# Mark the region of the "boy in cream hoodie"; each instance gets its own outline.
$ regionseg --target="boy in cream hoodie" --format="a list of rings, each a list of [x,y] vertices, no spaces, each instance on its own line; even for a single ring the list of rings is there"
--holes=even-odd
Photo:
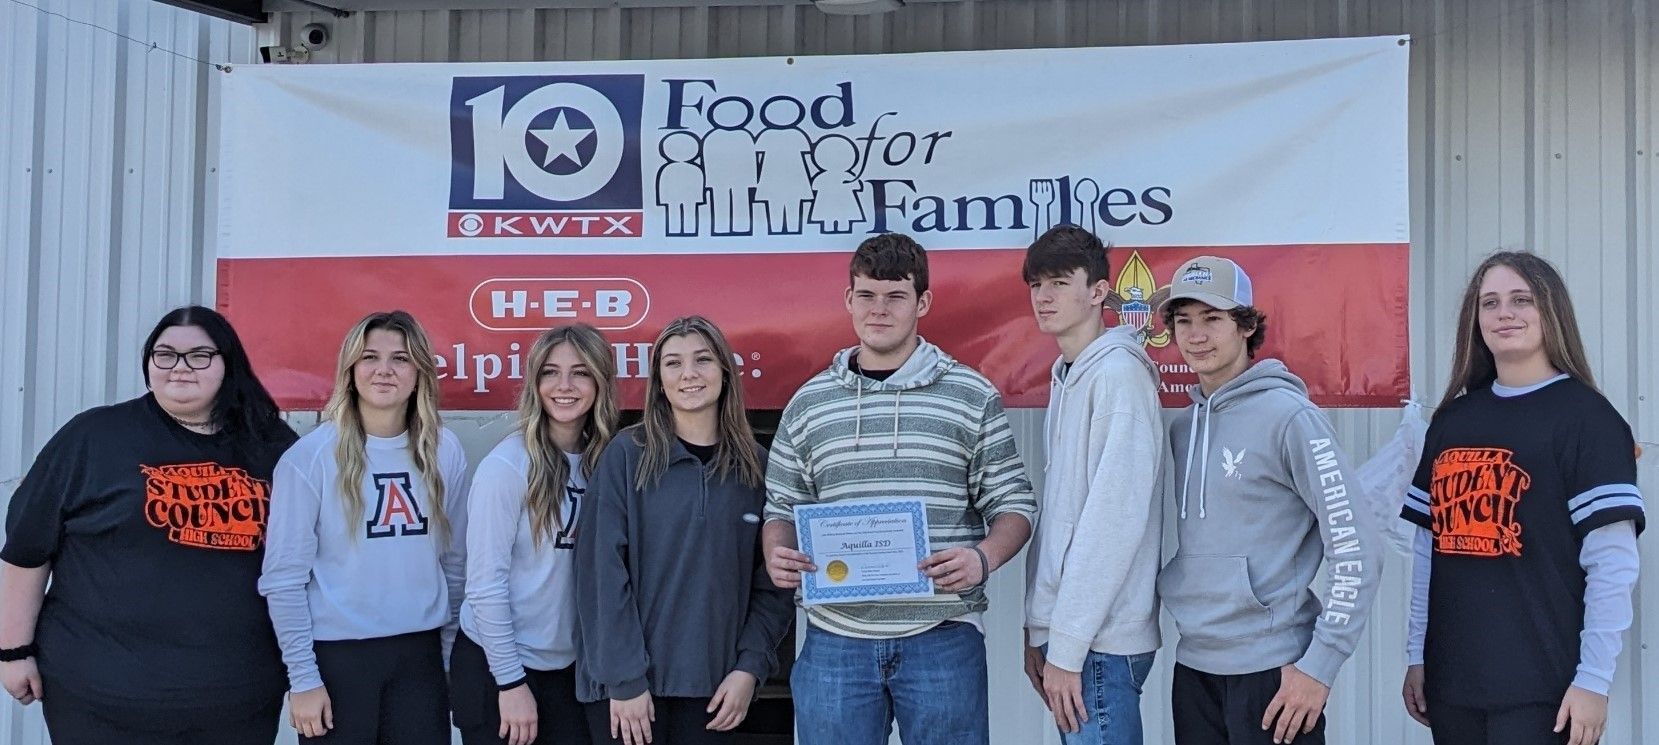
[[[1138,329],[1127,325],[1106,331],[1101,314],[1107,298],[1108,252],[1096,236],[1077,226],[1063,225],[1049,230],[1028,248],[1023,269],[1039,330],[1056,338],[1062,353],[1054,364],[1045,428],[1048,463],[1041,495],[1041,515],[1027,563],[1025,670],[1055,717],[1066,745],[1139,745],[1143,738],[1138,698],[1160,643],[1156,586],[1161,550],[1164,449],[1156,367],[1144,351]]]

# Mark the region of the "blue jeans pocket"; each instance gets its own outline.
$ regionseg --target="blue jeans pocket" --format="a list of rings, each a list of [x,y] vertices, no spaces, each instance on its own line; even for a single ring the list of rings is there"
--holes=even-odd
[[[1136,693],[1141,693],[1144,685],[1149,675],[1155,660],[1155,652],[1148,652],[1139,654],[1131,655],[1125,658],[1129,669],[1131,683]]]

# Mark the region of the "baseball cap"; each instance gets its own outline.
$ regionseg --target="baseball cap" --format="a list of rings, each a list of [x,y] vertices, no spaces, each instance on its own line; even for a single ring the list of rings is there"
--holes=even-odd
[[[1253,285],[1248,275],[1239,265],[1228,259],[1211,256],[1201,256],[1183,263],[1175,274],[1168,300],[1191,299],[1199,301],[1221,310],[1253,305]]]

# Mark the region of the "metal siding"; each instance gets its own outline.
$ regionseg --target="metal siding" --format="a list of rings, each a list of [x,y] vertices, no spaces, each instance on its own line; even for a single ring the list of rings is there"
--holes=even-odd
[[[157,44],[154,49],[14,3],[0,4],[0,110],[0,246],[0,480],[0,514],[35,453],[62,422],[87,407],[130,397],[143,390],[135,352],[150,324],[168,308],[191,301],[211,302],[211,266],[203,240],[209,134],[207,124],[214,70],[164,52],[242,64],[253,56],[253,32],[247,27],[143,0],[32,0],[48,11]],[[39,705],[24,709],[9,702],[0,709],[0,743],[32,745],[46,742]]]
[[[1468,271],[1496,247],[1531,247],[1559,264],[1571,286],[1593,364],[1607,394],[1647,444],[1640,479],[1651,492],[1659,485],[1659,411],[1649,397],[1659,384],[1659,312],[1649,298],[1659,282],[1658,212],[1659,18],[1645,0],[973,0],[915,3],[900,12],[870,17],[829,17],[804,4],[366,12],[342,20],[323,13],[278,13],[273,27],[286,44],[308,22],[328,24],[335,40],[311,62],[676,58],[1213,42],[1406,33],[1414,37],[1411,73],[1412,282],[1409,308],[1384,309],[1410,324],[1416,396],[1433,403],[1448,370],[1457,300]],[[213,75],[198,66],[13,4],[0,5],[0,98],[7,112],[0,142],[0,269],[0,489],[7,495],[49,433],[80,409],[133,395],[141,387],[132,353],[152,319],[174,304],[212,300],[213,160],[219,133],[207,124]],[[1379,606],[1359,654],[1345,668],[1330,704],[1332,743],[1427,743],[1426,732],[1403,716],[1398,696],[1402,659],[1407,562],[1393,555]],[[45,7],[200,57],[246,63],[254,45],[248,29],[140,0],[46,0]],[[1059,742],[1036,696],[1028,694],[1017,651],[1023,578],[1011,570],[992,579],[989,652],[996,688],[991,711],[997,745]],[[1659,686],[1638,684],[1642,671],[1658,668],[1659,594],[1637,590],[1638,613],[1615,682],[1606,743],[1638,743],[1659,738],[1659,723],[1644,721],[1642,711],[1659,712]],[[1387,438],[1399,416],[1392,411],[1336,411],[1332,419],[1349,451],[1363,457]],[[1147,683],[1148,740],[1167,743],[1168,653]],[[37,708],[0,708],[0,743],[43,743]],[[502,417],[467,415],[452,423],[476,460],[499,437]],[[1041,412],[1017,411],[1013,423],[1034,474],[1041,474]],[[1659,559],[1649,550],[1642,565],[1654,577]]]

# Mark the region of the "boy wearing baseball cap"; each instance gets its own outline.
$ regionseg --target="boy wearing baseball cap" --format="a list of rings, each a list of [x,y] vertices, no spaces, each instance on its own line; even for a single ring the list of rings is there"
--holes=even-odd
[[[1253,306],[1253,286],[1246,272],[1231,260],[1207,256],[1187,261],[1177,272],[1161,316],[1200,384],[1190,390],[1193,403],[1170,428],[1178,509],[1176,555],[1160,572],[1157,590],[1179,629],[1172,697],[1176,741],[1183,744],[1324,743],[1323,708],[1338,670],[1355,649],[1372,607],[1382,566],[1382,539],[1326,416],[1307,398],[1305,385],[1278,360],[1253,358],[1265,340],[1266,316]],[[1311,588],[1323,560],[1328,567],[1330,587],[1321,598]]]

